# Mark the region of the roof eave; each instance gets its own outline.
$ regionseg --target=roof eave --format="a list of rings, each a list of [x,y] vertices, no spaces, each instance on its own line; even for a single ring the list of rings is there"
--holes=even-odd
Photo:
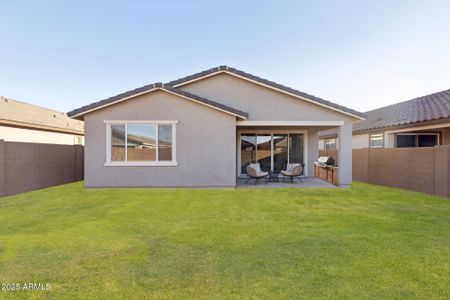
[[[109,102],[108,102],[103,105],[95,106],[90,109],[84,110],[81,108],[67,113],[69,117],[80,120],[84,120],[84,116],[90,113],[119,103],[157,90],[161,90],[179,97],[183,97],[184,98],[202,105],[204,105],[216,110],[218,110],[242,119],[246,119],[248,117],[248,113],[239,111],[234,109],[225,107],[226,106],[220,107],[219,103],[214,103],[214,102],[186,92],[178,91],[172,87],[164,87],[163,84],[158,83],[153,85],[153,87],[138,93],[134,94]],[[80,111],[78,113],[75,111]],[[104,101],[109,99],[105,99]]]

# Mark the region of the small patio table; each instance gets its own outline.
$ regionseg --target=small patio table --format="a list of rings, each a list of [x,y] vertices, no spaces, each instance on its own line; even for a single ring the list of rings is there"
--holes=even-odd
[[[267,178],[266,181],[269,182],[279,182],[279,178],[278,178],[280,173],[281,172],[276,170],[275,171],[271,171],[267,172],[269,173]]]

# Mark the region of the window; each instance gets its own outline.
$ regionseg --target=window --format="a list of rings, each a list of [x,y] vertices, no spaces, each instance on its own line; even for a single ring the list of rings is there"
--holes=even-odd
[[[326,150],[332,150],[336,149],[336,139],[334,138],[330,138],[332,139],[325,139],[324,142],[324,146]]]
[[[407,133],[403,134],[396,134],[396,148],[415,147],[433,147],[439,144],[439,135],[436,133]]]
[[[396,135],[396,147],[398,148],[415,147],[417,146],[416,141],[416,135],[412,134],[402,134],[400,135]]]
[[[383,148],[384,146],[384,141],[383,134],[371,134],[370,137],[370,148]]]
[[[106,166],[176,166],[175,131],[177,121],[105,121],[107,130],[107,153]]]

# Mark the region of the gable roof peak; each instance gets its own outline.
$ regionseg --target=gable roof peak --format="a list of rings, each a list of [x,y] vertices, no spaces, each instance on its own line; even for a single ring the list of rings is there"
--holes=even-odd
[[[300,91],[283,85],[251,74],[225,65],[223,65],[177,79],[166,83],[166,86],[178,87],[184,85],[224,72],[264,86],[290,95],[315,104],[321,106],[328,108],[353,117],[362,120],[366,118],[366,114],[357,111],[335,103],[323,99]]]

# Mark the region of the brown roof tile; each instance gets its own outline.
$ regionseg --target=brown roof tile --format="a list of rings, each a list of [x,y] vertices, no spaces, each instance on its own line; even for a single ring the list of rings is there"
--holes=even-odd
[[[355,133],[374,130],[389,127],[404,125],[449,118],[450,116],[450,89],[424,96],[372,110],[367,112],[367,116],[366,120],[360,121],[353,124],[353,132]],[[336,134],[336,130],[321,131],[321,136],[328,136]]]
[[[4,124],[27,127],[30,128],[37,128],[61,132],[71,132],[81,134],[84,132],[84,122],[70,118],[66,113],[61,112],[30,104],[4,97],[0,97],[0,124]]]

